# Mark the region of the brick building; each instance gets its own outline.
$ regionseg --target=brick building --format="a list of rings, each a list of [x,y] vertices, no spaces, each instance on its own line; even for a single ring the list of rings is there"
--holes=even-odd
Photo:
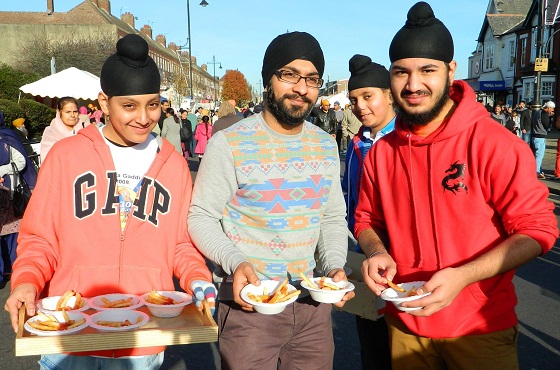
[[[162,80],[162,91],[172,86],[172,79],[182,78],[188,85],[189,61],[188,52],[183,51],[173,42],[167,43],[166,36],[159,34],[154,39],[152,27],[145,25],[138,30],[135,24],[136,19],[132,13],[126,12],[121,15],[120,19],[112,15],[110,0],[85,0],[67,12],[56,12],[54,6],[54,0],[46,0],[46,12],[0,12],[0,47],[2,51],[0,55],[0,62],[13,66],[17,66],[17,57],[20,46],[31,38],[39,37],[58,38],[62,35],[74,35],[87,37],[97,35],[107,35],[120,38],[127,34],[139,34],[148,42],[150,54],[160,69]],[[213,98],[214,87],[213,76],[207,72],[206,65],[198,66],[194,56],[191,60],[194,100],[200,101],[209,97]]]

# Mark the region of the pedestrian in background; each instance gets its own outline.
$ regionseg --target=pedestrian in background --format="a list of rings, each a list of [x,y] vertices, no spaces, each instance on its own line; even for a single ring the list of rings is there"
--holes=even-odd
[[[342,127],[342,148],[344,153],[350,144],[350,142],[352,139],[358,132],[361,127],[361,123],[353,113],[351,104],[347,104],[344,109],[342,121],[341,125]]]
[[[545,154],[546,146],[546,139],[550,127],[552,123],[552,117],[554,114],[555,105],[553,101],[548,101],[543,105],[542,109],[538,110],[532,112],[532,119],[531,134],[534,151],[534,155],[536,160],[536,171],[538,179],[546,179],[546,175],[542,171],[542,162]]]
[[[35,187],[37,176],[36,168],[27,154],[25,148],[16,131],[11,129],[5,125],[3,112],[0,110],[0,246],[1,250],[0,259],[0,288],[4,288],[5,284],[9,280],[16,257],[17,241],[21,217],[14,215],[12,199],[13,199],[12,193],[19,178],[20,174],[31,189]],[[16,125],[23,124],[24,118],[18,118]]]
[[[75,135],[82,127],[79,123],[79,119],[78,104],[75,98],[71,97],[63,97],[58,100],[57,105],[56,117],[51,121],[50,125],[45,128],[40,143],[40,151],[41,163],[44,163],[46,157],[53,145],[61,139]]]
[[[526,106],[525,101],[521,101],[517,110],[518,114],[520,118],[521,136],[524,141],[531,147],[531,114],[530,110]]]
[[[323,99],[319,108],[312,111],[314,115],[313,124],[319,127],[329,134],[334,138],[336,137],[336,116],[334,110],[330,108],[330,103],[327,99]]]
[[[235,111],[235,107],[234,107],[227,101],[223,101],[218,110],[218,115],[219,119],[214,123],[212,130],[212,136],[218,132],[226,128],[230,127],[234,124],[242,119],[242,117],[237,116]]]
[[[191,155],[190,151],[191,149],[191,143],[193,139],[193,133],[192,129],[191,124],[188,118],[188,110],[183,110],[180,115],[181,124],[181,129],[187,135],[183,135],[186,140],[181,140],[181,144],[184,158],[187,160]]]
[[[180,119],[176,116],[173,108],[167,108],[166,112],[168,117],[163,121],[163,127],[161,133],[161,137],[167,139],[175,148],[179,153],[183,154],[182,151],[180,133],[181,123]]]
[[[393,107],[393,100],[390,90],[390,79],[388,70],[382,65],[372,62],[369,57],[361,55],[354,55],[349,62],[349,68],[351,75],[348,82],[349,97],[354,115],[361,121],[362,127],[349,143],[346,155],[342,188],[346,198],[348,227],[353,232],[355,224],[354,214],[358,203],[358,198],[363,170],[363,161],[372,146],[381,138],[394,130],[396,112]],[[362,369],[391,370],[388,329],[382,311],[378,310],[379,319],[371,320],[356,316],[356,321],[358,336],[360,341]],[[364,253],[357,244],[354,251]]]
[[[419,2],[409,10],[406,23],[393,38],[389,51],[392,95],[398,108],[395,130],[377,142],[367,154],[356,214],[355,234],[367,257],[362,267],[364,282],[379,296],[391,280],[395,283],[424,281],[416,295],[431,294],[401,304],[411,311],[403,312],[392,304],[387,304],[385,317],[390,331],[392,365],[393,369],[519,369],[517,354],[518,322],[515,311],[517,299],[512,281],[515,269],[550,250],[558,237],[557,223],[546,187],[535,178],[535,165],[529,148],[519,139],[494,123],[476,99],[474,91],[462,80],[453,80],[457,65],[453,59],[454,49],[451,35],[426,2]]]
[[[207,143],[210,138],[211,138],[212,134],[213,127],[210,123],[210,119],[208,115],[203,115],[200,122],[197,126],[194,134],[194,138],[198,141],[195,148],[195,154],[198,155],[199,161],[201,161],[205,152]]]

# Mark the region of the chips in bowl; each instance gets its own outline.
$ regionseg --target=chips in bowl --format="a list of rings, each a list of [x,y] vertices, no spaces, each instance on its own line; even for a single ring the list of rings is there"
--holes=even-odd
[[[311,279],[306,279],[302,280],[301,285],[304,288],[308,290],[313,300],[322,303],[335,303],[340,302],[346,293],[351,291],[355,288],[353,284],[347,281],[334,282],[331,278],[325,277],[319,277]]]
[[[149,316],[143,312],[132,310],[104,310],[106,311],[101,311],[94,314],[90,317],[90,326],[100,331],[125,331],[135,329],[144,325],[149,322]]]
[[[106,310],[132,310],[142,306],[144,302],[142,298],[133,294],[113,293],[111,294],[100,295],[89,299],[88,303],[90,307],[95,309],[99,311]]]
[[[151,292],[145,293],[142,297],[151,314],[156,317],[166,318],[179,316],[186,305],[192,303],[192,297],[186,293],[177,291],[158,291],[152,290]]]
[[[399,289],[389,288],[386,289],[382,292],[380,297],[385,300],[393,303],[399,310],[407,312],[418,310],[423,308],[421,307],[416,307],[412,308],[402,307],[402,303],[419,299],[428,295],[432,293],[430,292],[420,295],[415,293],[417,289],[423,286],[427,282],[423,281],[413,281],[415,282],[402,283],[397,285],[400,289],[405,291],[399,291]]]
[[[251,284],[246,285],[241,292],[241,298],[246,302],[252,305],[255,311],[264,314],[271,315],[281,313],[287,306],[295,301],[301,292],[291,285],[287,283],[287,278],[281,282],[273,280],[262,280],[260,285],[258,286]]]

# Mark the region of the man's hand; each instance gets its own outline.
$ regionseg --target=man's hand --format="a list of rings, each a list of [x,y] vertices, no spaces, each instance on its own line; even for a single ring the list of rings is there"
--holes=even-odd
[[[344,270],[342,269],[333,269],[328,273],[328,277],[332,278],[334,282],[344,281],[348,280]],[[346,302],[347,301],[353,298],[355,295],[354,291],[350,291],[345,294],[340,302],[334,303],[333,304],[338,307],[343,307]]]
[[[11,322],[14,332],[18,332],[19,310],[23,304],[26,304],[27,316],[34,316],[36,313],[36,307],[35,303],[37,295],[37,290],[33,284],[23,284],[16,287],[7,300],[4,308],[9,313]]]
[[[244,301],[241,297],[241,291],[246,285],[251,284],[258,286],[260,285],[260,281],[255,273],[252,265],[247,262],[242,262],[236,269],[233,275],[233,289],[234,301],[240,305],[242,309],[249,311],[253,311],[253,306]]]
[[[382,291],[386,289],[387,280],[392,280],[397,272],[396,264],[392,258],[388,253],[379,253],[370,258],[367,259],[363,262],[361,270],[366,285],[377,295],[381,295]],[[384,273],[386,277],[383,277]]]
[[[456,268],[447,268],[435,273],[430,280],[417,290],[417,294],[419,295],[431,292],[428,296],[412,301],[403,303],[402,307],[423,307],[423,309],[409,312],[409,314],[417,316],[429,316],[437,312],[447,306],[451,304],[456,297],[468,284],[463,278],[463,274]]]

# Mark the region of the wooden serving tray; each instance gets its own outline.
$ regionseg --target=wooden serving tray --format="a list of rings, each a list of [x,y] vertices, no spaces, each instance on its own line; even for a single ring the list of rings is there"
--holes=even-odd
[[[19,312],[19,325],[15,343],[15,355],[20,356],[114,349],[200,343],[215,342],[218,338],[218,328],[206,304],[203,311],[198,310],[194,304],[188,304],[179,316],[172,318],[159,318],[152,316],[145,305],[136,310],[147,313],[150,317],[150,321],[140,328],[128,331],[116,332],[100,332],[89,326],[82,330],[72,334],[56,336],[39,336],[30,333],[22,327],[28,318],[23,305]],[[91,309],[83,312],[90,315],[98,311]]]

